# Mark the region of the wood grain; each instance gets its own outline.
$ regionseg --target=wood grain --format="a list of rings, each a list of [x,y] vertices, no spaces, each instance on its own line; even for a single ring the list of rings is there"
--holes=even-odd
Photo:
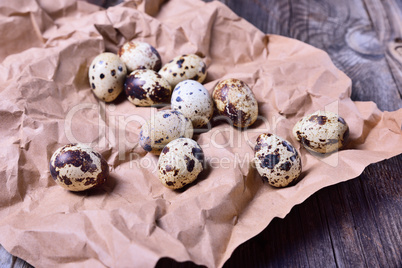
[[[239,246],[224,267],[402,267],[402,221],[402,154],[390,159],[368,166],[361,175],[356,179],[320,190],[301,204],[294,207],[284,219],[275,218],[262,233]],[[385,1],[375,0],[284,0],[221,0],[239,15],[247,20],[266,33],[277,34],[295,38],[327,51],[336,66],[347,74],[353,80],[352,100],[374,101],[380,109],[393,111],[402,107],[402,1],[390,0]],[[0,267],[31,267],[23,261],[10,255],[0,247]],[[180,263],[168,258],[163,258],[158,262],[157,267],[198,267],[190,262]],[[105,6],[109,4],[107,0],[94,0]]]
[[[352,100],[375,101],[381,110],[393,111],[402,108],[402,84],[402,61],[397,57],[402,46],[396,45],[395,40],[402,36],[402,16],[398,15],[401,9],[393,0],[386,1],[374,0],[340,0],[336,1],[306,0],[279,1],[275,0],[253,0],[249,1],[225,0],[224,2],[234,11],[266,33],[278,34],[294,38],[303,41],[326,51],[330,56],[336,66],[347,74],[353,80]]]
[[[262,244],[268,247],[255,257],[260,261],[254,267],[402,267],[401,245],[401,229],[402,201],[401,196],[402,154],[392,159],[368,166],[361,176],[353,180],[323,189],[295,208],[291,212],[284,220],[276,219],[260,235],[238,248],[225,266],[234,267],[239,263],[246,264],[247,257],[242,252],[243,247],[257,247],[252,243],[265,238]],[[265,32],[279,34],[295,38],[327,51],[336,66],[347,74],[353,81],[352,96],[353,100],[375,101],[381,110],[395,110],[402,107],[401,88],[402,23],[402,3],[394,1],[364,0],[318,1],[311,0],[287,1],[258,0],[247,1],[226,0],[225,2],[239,15],[243,17]],[[298,256],[305,254],[307,261]],[[294,230],[290,236],[288,230]],[[291,229],[294,224],[298,229]],[[302,236],[303,244],[299,241]]]

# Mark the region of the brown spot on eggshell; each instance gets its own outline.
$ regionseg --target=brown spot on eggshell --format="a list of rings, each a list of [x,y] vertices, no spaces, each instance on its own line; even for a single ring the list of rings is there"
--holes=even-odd
[[[53,166],[51,162],[50,161],[49,167],[51,175],[54,180],[56,180],[58,175],[59,175],[59,173],[54,166]]]
[[[217,84],[213,92],[212,96],[216,105],[218,112],[222,115],[229,117],[232,121],[233,125],[237,127],[246,127],[254,123],[257,118],[258,114],[258,107],[257,102],[253,93],[246,83],[238,79],[231,78],[224,80]]]
[[[186,165],[187,167],[188,172],[192,172],[194,168],[195,163],[196,162],[192,159],[188,161]]]
[[[287,141],[275,135],[268,133],[263,133],[257,139],[257,144],[255,150],[255,166],[261,177],[271,185],[275,187],[285,187],[298,178],[301,172],[301,160],[293,146]]]
[[[56,183],[65,188],[72,191],[80,191],[85,190],[102,183],[106,180],[109,174],[109,168],[107,163],[100,154],[89,147],[77,144],[69,144],[60,148],[53,154],[49,165],[51,174]]]
[[[115,54],[107,52],[98,55],[93,61],[95,64],[95,68],[88,71],[89,76],[94,95],[99,99],[108,102],[112,101],[116,99],[123,89],[124,82],[126,75],[126,69],[122,67],[120,72],[116,72],[119,66],[123,64],[120,58]],[[113,92],[108,92],[109,88],[114,88]],[[100,62],[104,62],[104,64],[100,64]]]
[[[161,57],[157,50],[152,46],[151,47],[152,53],[157,56],[157,61],[155,63],[153,70],[158,71],[161,69],[162,64]]]
[[[280,168],[279,166],[280,169],[285,171],[289,171],[292,165],[289,161],[284,162],[286,163],[281,164]]]
[[[164,153],[165,154],[169,152],[169,147],[167,147],[165,146],[162,151],[162,153]]]
[[[346,124],[345,120],[341,117],[338,117],[338,122],[340,122],[342,124],[346,125]]]
[[[280,159],[280,158],[279,154],[269,154],[262,158],[261,162],[261,166],[262,168],[266,168],[273,169],[275,165],[279,163]]]
[[[200,57],[194,54],[184,55],[175,58],[170,62],[169,62],[163,67],[159,73],[174,87],[182,81],[186,80],[191,79],[195,80],[199,82],[203,82],[206,76],[206,70],[204,74],[202,71],[202,66],[205,66],[205,64]]]
[[[169,165],[166,165],[165,170],[168,172],[174,169],[173,168],[173,167]]]
[[[341,148],[345,143],[344,137],[348,135],[348,127],[345,121],[338,114],[328,111],[318,111],[312,114],[307,115],[300,119],[295,125],[293,129],[293,134],[297,140],[298,140],[309,150],[319,153],[331,153]]]
[[[174,186],[175,184],[176,183],[172,181],[168,181],[165,183],[169,186]]]
[[[178,68],[182,68],[183,66],[183,64],[185,60],[186,59],[182,58],[180,59],[176,62],[178,66]]]
[[[314,115],[310,117],[309,120],[311,122],[315,122],[319,124],[320,125],[324,125],[327,121],[328,118],[326,116],[322,116]]]
[[[134,76],[135,75],[131,75],[126,78],[126,79],[124,87],[125,87],[125,92],[127,95],[140,100],[145,99],[147,95],[147,91],[143,88],[143,85],[147,82],[139,79]]]
[[[66,185],[72,185],[72,182],[67,176],[63,175],[64,176],[59,176],[59,180]]]
[[[171,89],[159,85],[159,86],[154,87],[154,93],[149,95],[149,98],[155,103],[168,103],[170,100],[171,93]]]
[[[82,172],[92,172],[96,171],[97,168],[95,164],[93,164],[92,158],[86,152],[79,150],[65,150],[67,151],[62,150],[60,154],[56,156],[54,163],[55,167],[60,168],[61,168],[68,164],[72,165],[75,167],[81,167]]]
[[[193,140],[186,138],[180,138],[170,142],[170,143],[165,146],[170,150],[165,154],[161,154],[158,161],[159,178],[166,187],[173,189],[177,189],[194,181],[203,168],[202,162],[200,160],[202,151],[198,144]],[[169,172],[163,173],[163,170],[169,170],[174,172]],[[169,184],[168,181],[175,182],[174,184]]]
[[[282,141],[282,145],[286,147],[286,149],[290,152],[294,152],[294,147],[290,145],[287,141]]]
[[[204,154],[201,148],[194,147],[193,149],[192,147],[192,154],[201,162],[205,161],[204,160]]]

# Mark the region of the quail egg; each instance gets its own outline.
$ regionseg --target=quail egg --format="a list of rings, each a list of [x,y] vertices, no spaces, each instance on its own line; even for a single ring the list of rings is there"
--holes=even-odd
[[[302,170],[301,158],[295,148],[287,141],[273,134],[268,133],[259,135],[254,149],[255,153],[255,165],[258,172],[262,177],[265,180],[271,185],[275,187],[284,187],[296,183]]]
[[[125,92],[130,102],[138,106],[150,106],[160,104],[164,104],[169,103],[171,95],[172,90],[170,84],[160,75],[156,72],[152,70],[144,69],[140,69],[132,72],[127,77],[124,84]]]
[[[331,153],[341,148],[346,143],[349,133],[349,128],[344,119],[337,114],[329,111],[317,111],[315,113],[305,116],[296,123],[293,129],[293,134],[295,138],[303,144],[306,149],[323,154],[327,153]]]
[[[171,107],[176,110],[178,110],[191,120],[194,128],[201,127],[207,124],[210,120],[213,114],[214,107],[212,99],[209,93],[205,87],[197,81],[191,80],[186,80],[177,84],[172,94],[171,101]]]
[[[179,138],[168,143],[163,149],[158,162],[158,168],[159,178],[163,185],[171,189],[178,189],[194,181],[203,169],[204,155],[202,149],[196,141],[188,138]]]
[[[124,62],[129,72],[139,69],[151,69],[158,72],[161,67],[161,58],[157,50],[151,45],[145,42],[133,40],[131,41],[127,42],[119,49],[118,54],[123,62]]]
[[[57,184],[66,189],[72,191],[81,191],[103,184],[106,180],[109,174],[109,166],[105,159],[97,152],[90,147],[82,144],[68,144],[55,151],[50,160],[50,171],[51,175]]]
[[[103,101],[108,102],[115,100],[122,91],[123,89],[124,82],[127,72],[125,65],[118,56],[112,53],[106,52],[100,54],[94,58],[89,68],[89,73],[88,71],[90,85],[95,96]]]
[[[162,110],[155,113],[142,127],[140,133],[140,145],[144,150],[155,154],[159,154],[166,144],[175,139],[182,137],[188,138],[192,138],[193,134],[193,127],[191,121],[180,112],[173,110]]]
[[[238,79],[231,78],[224,80],[217,84],[213,92],[212,97],[218,110],[220,114],[226,116],[230,118],[234,126],[243,128],[252,125],[256,121],[258,114],[258,104],[256,99],[253,93],[249,87],[246,83]]]
[[[194,80],[201,83],[205,80],[207,73],[205,64],[202,59],[198,56],[194,54],[190,54],[188,55],[184,55],[176,57],[162,67],[159,72],[171,85],[173,88],[180,82],[189,79]]]

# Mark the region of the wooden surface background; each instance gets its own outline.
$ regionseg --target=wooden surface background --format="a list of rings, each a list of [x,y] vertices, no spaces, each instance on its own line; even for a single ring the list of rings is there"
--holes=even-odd
[[[238,247],[224,267],[402,267],[402,154],[393,158],[368,166],[358,178],[323,189],[310,197],[303,203],[294,207],[284,219],[275,218],[262,233]],[[326,51],[338,68],[346,73],[353,80],[352,100],[374,101],[382,111],[394,111],[402,107],[402,0],[225,0],[220,0],[238,14],[266,33],[278,34],[298,39]],[[0,245],[0,267],[32,267],[24,261],[10,255]],[[171,259],[165,258],[158,262],[157,267],[198,267],[191,262],[178,263]],[[119,2],[115,0],[91,0],[102,5]]]

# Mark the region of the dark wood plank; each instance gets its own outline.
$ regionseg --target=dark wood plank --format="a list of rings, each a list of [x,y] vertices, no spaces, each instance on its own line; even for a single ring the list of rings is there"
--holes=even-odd
[[[227,262],[225,267],[285,267],[398,267],[402,264],[400,230],[400,216],[402,212],[400,192],[402,168],[400,164],[402,160],[402,154],[389,160],[370,165],[359,178],[323,189],[318,192],[296,207],[283,219],[274,219],[262,233],[238,247]],[[255,266],[248,266],[247,248],[258,248],[255,258],[258,260]],[[378,182],[381,177],[390,179],[396,183],[390,191],[386,181]],[[300,262],[300,258],[294,252],[304,252],[308,257],[308,262]],[[302,225],[294,218],[298,216],[305,219],[301,221]],[[312,241],[314,247],[308,247],[308,240]],[[334,262],[328,262],[332,254],[335,258]],[[299,240],[302,236],[305,241],[301,244]],[[317,204],[320,209],[317,213]],[[291,225],[298,227],[292,229]],[[331,244],[327,243],[330,238]],[[376,194],[376,198],[371,197]],[[380,186],[380,195],[378,190]],[[323,249],[319,247],[328,247]]]
[[[229,7],[238,14],[265,32],[291,37],[303,41],[323,50],[327,51],[336,66],[347,74],[353,80],[352,100],[375,101],[381,110],[394,110],[402,108],[401,89],[401,63],[392,57],[388,46],[393,44],[396,38],[401,37],[401,20],[395,15],[390,15],[385,12],[399,13],[392,8],[399,7],[388,3],[396,1],[364,0],[341,0],[337,1],[303,0],[282,1],[272,0],[255,0],[249,1],[225,0]],[[382,27],[375,25],[387,25]]]
[[[11,255],[0,245],[0,268],[9,268],[13,267],[18,268],[32,268],[32,266],[23,260]]]
[[[384,3],[376,1],[266,1],[253,0],[248,2],[226,1],[233,10],[267,33],[275,33],[295,38],[311,44],[328,52],[337,67],[344,71],[353,81],[352,100],[374,100],[382,110],[394,110],[401,107],[400,82],[402,78],[400,65],[389,48],[400,33],[400,20],[393,15],[397,12],[389,7],[391,1]],[[388,181],[389,175],[382,173],[383,167],[402,166],[401,156],[368,167],[361,177],[352,181],[320,191],[317,195],[317,200],[320,206],[321,214],[325,216],[327,227],[320,226],[316,219],[307,224],[316,226],[317,234],[307,237],[319,244],[325,241],[325,233],[329,233],[335,258],[334,264],[341,267],[358,267],[364,265],[371,267],[399,267],[402,262],[399,248],[401,244],[400,232],[401,199],[394,199],[394,204],[390,209],[389,200],[379,199],[378,189],[374,187],[367,189],[367,182],[376,183],[381,180],[384,192],[389,193],[394,190],[401,182]],[[316,263],[298,263],[298,266],[325,267],[329,255],[323,255]],[[304,211],[303,215],[313,214],[313,208],[308,199],[301,206]],[[278,239],[286,239],[271,229],[268,233]],[[386,204],[387,210],[377,211],[378,202]],[[401,170],[393,171],[393,176],[399,179],[402,175]],[[240,262],[234,255],[228,262],[232,264]],[[272,261],[263,266],[276,267],[276,262]],[[284,224],[293,224],[286,221],[293,213],[297,213],[292,210],[289,216],[284,220]],[[299,251],[306,250],[306,256],[312,252],[300,246]],[[371,37],[373,44],[367,44]],[[387,17],[386,12],[393,12]],[[307,228],[304,220],[303,229]],[[293,258],[290,253],[286,258]],[[371,171],[370,176],[364,175]],[[383,218],[382,223],[378,215]],[[382,25],[388,24],[388,28]]]

